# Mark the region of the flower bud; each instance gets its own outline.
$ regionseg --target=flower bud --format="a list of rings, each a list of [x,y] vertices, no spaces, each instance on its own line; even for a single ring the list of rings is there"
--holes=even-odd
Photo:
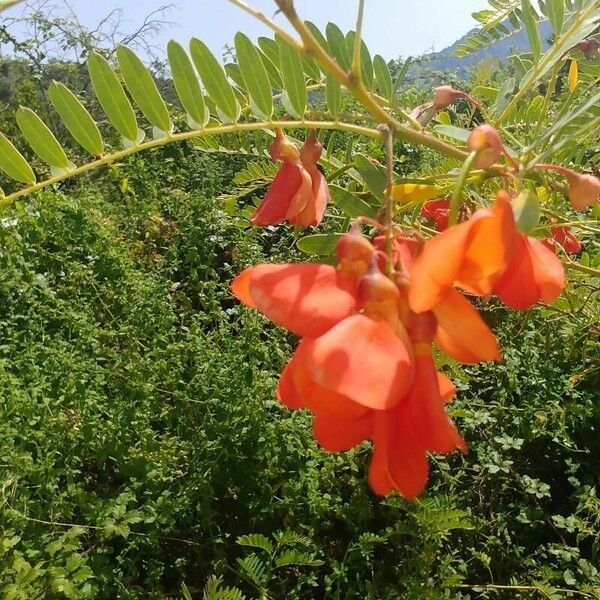
[[[360,228],[354,224],[349,231],[338,241],[336,248],[336,252],[339,262],[339,271],[346,275],[360,277],[366,272],[375,250],[369,240],[360,232]]]
[[[477,151],[478,155],[474,164],[474,168],[479,169],[486,169],[492,166],[498,161],[504,150],[502,140],[496,129],[489,125],[483,124],[473,129],[467,141],[467,146],[470,151]]]
[[[271,158],[275,160],[280,160],[285,161],[296,162],[300,159],[300,154],[297,148],[285,135],[281,129],[277,129],[275,139],[271,144],[269,150]]]
[[[387,277],[381,272],[378,266],[376,257],[374,255],[371,260],[367,271],[360,280],[357,292],[358,305],[364,310],[365,315],[376,320],[385,320],[394,325],[398,317],[398,304],[400,297],[400,293],[396,285]]]
[[[317,163],[321,156],[323,148],[317,138],[315,129],[310,131],[310,132],[300,150],[300,155],[302,162],[306,165],[312,165]]]
[[[470,96],[464,92],[455,89],[448,85],[436,87],[434,90],[434,106],[437,111],[442,110],[446,108],[456,100],[462,98],[466,100],[474,106],[479,108],[480,104]]]
[[[596,204],[600,198],[600,179],[594,175],[572,172],[566,176],[569,184],[568,196],[570,203],[575,211],[582,211],[589,206]]]

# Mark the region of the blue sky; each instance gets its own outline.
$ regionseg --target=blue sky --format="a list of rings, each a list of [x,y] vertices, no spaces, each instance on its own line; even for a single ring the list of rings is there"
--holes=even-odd
[[[487,7],[487,0],[366,0],[364,35],[365,41],[373,53],[380,53],[387,59],[423,53],[432,49],[440,50],[449,45],[475,25],[470,13]],[[253,38],[263,35],[269,35],[265,27],[234,7],[226,0],[172,0],[174,6],[167,14],[167,18],[176,24],[167,26],[155,42],[163,48],[171,37],[186,44],[190,37],[197,36],[208,44],[217,56],[221,56],[224,45],[231,42],[236,31],[241,30]],[[122,7],[127,29],[134,30],[146,14],[162,5],[170,3],[169,0],[72,0],[70,4],[83,23],[92,26],[115,7]],[[329,21],[335,21],[344,31],[354,28],[357,0],[296,0],[296,6],[300,15],[322,27]],[[252,5],[271,17],[274,13],[275,3],[271,0],[247,0]],[[23,9],[16,8],[7,13],[15,16]],[[283,25],[284,18],[278,15],[275,20]]]

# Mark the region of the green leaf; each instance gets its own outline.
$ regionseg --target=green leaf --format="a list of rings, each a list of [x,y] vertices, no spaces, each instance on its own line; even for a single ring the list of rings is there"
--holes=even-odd
[[[36,154],[45,162],[50,166],[59,169],[68,169],[70,164],[66,154],[54,135],[35,112],[28,108],[24,107],[20,107],[16,114],[16,119],[19,127],[25,138]]]
[[[249,534],[237,538],[237,543],[241,545],[259,548],[270,554],[273,552],[274,548],[273,544],[266,536],[259,534]]]
[[[502,113],[508,104],[513,93],[515,88],[516,82],[514,78],[507,78],[502,84],[498,91],[494,107],[494,109],[498,114]]]
[[[270,84],[272,89],[279,90],[283,90],[284,86],[282,75],[276,65],[263,51],[258,48],[256,48],[258,55],[259,55],[267,73]]]
[[[308,78],[316,82],[320,82],[322,78],[321,76],[321,72],[316,62],[311,58],[303,57],[302,59],[303,69]],[[328,51],[328,45],[326,39],[316,25],[309,21],[305,21],[305,24],[312,34],[323,48]]]
[[[404,62],[398,73],[394,82],[393,91],[392,96],[395,96],[399,91],[404,81],[410,67],[412,63],[412,58],[408,57]]]
[[[384,168],[371,162],[367,157],[361,154],[357,154],[354,158],[355,165],[366,185],[370,190],[378,199],[383,201],[385,194],[385,190],[387,183],[386,173]]]
[[[250,96],[252,110],[258,118],[268,120],[271,118],[273,110],[272,93],[268,75],[264,65],[256,49],[248,37],[239,31],[235,36],[235,46],[238,63],[240,70]]]
[[[361,38],[361,76],[363,81],[368,88],[372,87],[374,74],[373,73],[373,63],[368,49],[364,41]],[[351,31],[347,34],[346,38],[348,46],[348,51],[351,57],[352,55],[356,37],[355,32]]]
[[[565,4],[564,0],[546,0],[546,12],[549,20],[552,25],[555,36],[559,36],[563,29],[565,14]]]
[[[10,141],[0,132],[0,169],[7,175],[13,179],[20,182],[31,185],[35,184],[36,180],[35,174],[26,160]]]
[[[126,87],[134,100],[150,123],[160,131],[167,132],[172,131],[172,125],[167,107],[160,94],[153,78],[143,63],[131,49],[123,45],[119,45],[116,51],[117,58]]]
[[[297,244],[298,249],[308,254],[322,256],[331,256],[334,254],[336,245],[343,234],[314,234],[303,238],[298,241]]]
[[[377,209],[347,190],[336,185],[329,185],[332,202],[342,210],[347,215],[352,218],[363,216],[375,217]]]
[[[192,122],[202,127],[206,126],[210,115],[206,107],[200,85],[190,59],[185,50],[177,41],[171,40],[167,46],[167,54],[175,88],[182,105]]]
[[[348,51],[348,46],[344,35],[336,24],[329,22],[326,27],[326,37],[329,49],[332,55],[336,60],[341,68],[345,70],[349,70],[351,65],[351,55]]]
[[[392,79],[388,65],[381,55],[375,55],[373,62],[373,66],[376,86],[380,94],[387,100],[391,100],[393,93],[393,88]]]
[[[440,124],[433,127],[434,131],[439,134],[461,142],[465,144],[471,132],[466,129],[451,125]]]
[[[320,566],[324,564],[324,562],[307,553],[300,552],[293,550],[286,550],[279,555],[275,560],[275,565],[278,567],[283,567],[292,565],[311,566]]]
[[[280,69],[279,56],[279,49],[278,45],[274,39],[266,37],[259,37],[257,41],[259,49],[270,59],[270,61],[274,64],[276,68]]]
[[[540,32],[538,26],[538,18],[536,13],[531,4],[530,0],[521,0],[522,18],[532,51],[536,61],[540,59],[542,46]]]
[[[93,156],[99,156],[103,153],[104,149],[102,138],[97,125],[87,110],[71,90],[61,83],[54,81],[49,85],[49,96],[52,103],[69,131],[77,143]]]
[[[341,101],[341,87],[339,82],[332,75],[326,74],[326,94],[327,106],[333,117],[335,119],[339,112]]]
[[[286,93],[293,116],[301,119],[304,115],[307,103],[307,94],[302,65],[299,53],[279,36],[277,34],[276,39],[279,49],[281,69]]]
[[[88,69],[93,88],[100,104],[113,126],[126,140],[135,143],[138,138],[138,129],[134,111],[116,75],[105,58],[96,52],[91,52],[88,59]]]
[[[209,97],[213,101],[223,117],[230,122],[235,122],[239,118],[240,112],[240,108],[232,88],[228,81],[223,69],[217,60],[204,43],[196,38],[192,38],[190,42],[190,54],[203,83]]]

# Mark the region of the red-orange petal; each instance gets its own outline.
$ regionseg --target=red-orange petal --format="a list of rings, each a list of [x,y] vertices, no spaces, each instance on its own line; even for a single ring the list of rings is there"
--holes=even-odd
[[[522,310],[527,309],[540,300],[549,303],[557,299],[565,286],[563,265],[556,255],[540,241],[520,234],[515,242],[513,253],[513,258],[505,274],[495,286],[494,291],[503,302],[512,308]]]
[[[485,361],[501,361],[501,350],[493,333],[470,302],[456,290],[451,290],[442,301],[433,310],[438,323],[438,327],[435,340],[439,347],[448,355],[462,363],[475,363]]]
[[[300,165],[299,169],[301,177],[301,182],[299,187],[295,194],[290,199],[285,216],[286,220],[291,223],[305,227],[311,226],[313,220],[312,213],[314,213],[311,206],[313,201],[312,196],[312,180],[310,175],[304,167]]]
[[[311,380],[321,387],[346,397],[360,405],[377,410],[385,410],[395,405],[407,392],[412,382],[413,366],[408,349],[386,322],[374,321],[363,315],[355,315],[345,319],[319,338],[312,340],[306,340],[304,347],[303,365]]]
[[[439,381],[430,349],[425,353],[417,351],[415,380],[410,392],[398,410],[406,413],[407,419],[411,425],[413,434],[417,441],[419,446],[431,452],[447,453],[457,448],[466,451],[466,445],[460,434],[444,409],[444,402],[440,394]]]
[[[452,381],[446,376],[438,371],[437,376],[440,396],[444,404],[450,403],[456,394],[456,388]]]
[[[278,224],[285,220],[292,201],[304,185],[306,170],[298,163],[285,160],[275,177],[268,190],[264,198],[259,205],[250,219],[251,223],[262,226]]]
[[[315,337],[324,333],[342,319],[355,312],[355,298],[349,293],[337,286],[336,269],[330,265],[314,264],[264,264],[247,269],[233,281],[232,290],[235,296],[249,306],[258,308],[265,315],[276,323],[301,336]]]
[[[339,452],[348,450],[368,439],[372,434],[374,417],[370,410],[365,416],[355,419],[346,419],[331,417],[320,413],[315,416],[313,423],[313,431],[317,442],[326,450],[332,452]]]
[[[560,295],[565,287],[565,283],[564,266],[558,257],[544,245],[541,241],[534,238],[528,237],[527,241],[529,253],[532,264],[535,279],[539,287],[540,299],[544,302],[549,304],[555,301]]]
[[[398,409],[375,413],[375,424],[373,438],[374,446],[369,471],[369,482],[374,492],[379,495],[385,495],[395,490],[408,499],[414,499],[422,493],[426,485],[428,474],[428,466],[426,452],[415,440],[410,425]]]

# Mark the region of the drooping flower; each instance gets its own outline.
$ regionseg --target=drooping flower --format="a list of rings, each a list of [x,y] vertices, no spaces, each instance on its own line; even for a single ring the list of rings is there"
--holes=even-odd
[[[273,160],[282,160],[282,166],[276,175],[265,196],[250,219],[251,223],[262,226],[278,224],[284,221],[304,227],[318,225],[321,221],[330,195],[324,178],[316,166],[321,154],[322,149],[313,132],[308,137],[300,151],[285,136],[279,129],[269,151]]]
[[[409,295],[410,306],[416,313],[434,309],[455,286],[476,295],[487,296],[494,292],[507,305],[516,309],[525,309],[540,301],[551,303],[558,297],[564,288],[564,269],[559,259],[538,240],[521,233],[517,230],[509,196],[504,192],[499,192],[493,207],[477,211],[470,220],[450,228],[427,242],[421,254],[415,261]]]
[[[434,105],[437,111],[443,110],[449,106],[455,101],[460,98],[464,99],[475,107],[480,108],[480,103],[472,97],[463,91],[457,90],[448,85],[447,85],[434,88]]]
[[[450,198],[439,198],[441,199],[430,200],[424,203],[423,207],[421,209],[420,213],[423,217],[434,221],[437,230],[441,232],[448,228],[450,208]]]

